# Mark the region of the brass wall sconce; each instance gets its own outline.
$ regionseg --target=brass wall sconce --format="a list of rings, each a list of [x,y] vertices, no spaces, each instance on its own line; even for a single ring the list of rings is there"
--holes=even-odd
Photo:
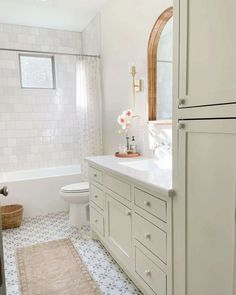
[[[137,92],[141,92],[142,90],[142,80],[140,79],[136,79],[137,71],[136,72],[136,67],[137,66],[133,65],[132,64],[131,69],[132,82],[133,94],[134,105],[135,107],[136,99],[136,94]]]

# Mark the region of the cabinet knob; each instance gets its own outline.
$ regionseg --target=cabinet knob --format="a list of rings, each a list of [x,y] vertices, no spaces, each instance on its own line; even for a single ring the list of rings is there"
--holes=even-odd
[[[95,219],[94,222],[97,223],[98,223],[98,219]]]
[[[150,201],[144,201],[144,205],[147,207],[150,207],[151,205]]]
[[[151,271],[149,270],[145,270],[146,277],[147,276],[151,276]]]
[[[183,122],[179,122],[177,125],[177,128],[180,129],[185,129],[185,124]]]
[[[94,195],[94,198],[98,198],[98,195]]]
[[[178,99],[177,101],[177,105],[180,106],[185,104],[185,99]]]
[[[97,174],[94,174],[95,179],[97,176]]]
[[[149,233],[145,233],[145,238],[147,239],[151,239],[151,235]]]
[[[127,211],[126,214],[127,216],[131,216],[131,211]]]

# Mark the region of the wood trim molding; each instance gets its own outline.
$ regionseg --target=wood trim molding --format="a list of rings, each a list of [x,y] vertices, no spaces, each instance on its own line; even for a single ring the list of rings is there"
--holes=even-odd
[[[156,116],[156,105],[157,85],[156,81],[157,75],[156,76],[157,67],[157,50],[161,34],[166,24],[173,15],[173,7],[169,7],[159,16],[153,28],[149,39],[148,48],[148,117],[149,121],[154,121],[158,119]]]

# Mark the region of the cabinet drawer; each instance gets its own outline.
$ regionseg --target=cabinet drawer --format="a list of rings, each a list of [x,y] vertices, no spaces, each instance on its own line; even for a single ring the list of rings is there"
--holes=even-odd
[[[99,233],[103,236],[104,236],[104,218],[97,210],[90,206],[90,222],[93,228],[95,228],[98,232]]]
[[[166,295],[167,275],[149,258],[140,250],[137,248],[135,248],[135,270],[136,272],[145,282],[154,292],[155,294],[162,295]]]
[[[90,180],[92,180],[101,184],[102,184],[103,180],[102,173],[101,171],[93,167],[89,167],[89,176]]]
[[[164,263],[166,263],[167,255],[167,240],[166,233],[142,217],[135,213],[134,218],[134,234],[136,239],[146,247],[154,254],[160,258]]]
[[[166,222],[167,218],[167,206],[166,202],[154,196],[139,189],[135,188],[135,205],[136,205],[141,208],[155,216],[162,220]]]
[[[104,193],[103,191],[92,184],[91,183],[90,190],[91,188],[90,195],[90,200],[93,202],[99,207],[103,210],[104,210],[104,202],[105,200]]]
[[[104,177],[104,184],[107,188],[121,196],[126,199],[130,201],[131,201],[131,185],[120,180],[112,176],[105,174]]]

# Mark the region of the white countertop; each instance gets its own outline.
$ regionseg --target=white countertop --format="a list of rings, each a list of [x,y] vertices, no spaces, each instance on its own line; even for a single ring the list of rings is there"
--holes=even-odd
[[[113,155],[104,156],[88,157],[86,159],[90,165],[98,166],[106,170],[108,170],[129,178],[139,184],[147,186],[164,195],[169,196],[173,194],[172,185],[172,171],[171,164],[166,162],[158,161],[154,159],[150,158],[141,157],[135,158],[118,158]]]

